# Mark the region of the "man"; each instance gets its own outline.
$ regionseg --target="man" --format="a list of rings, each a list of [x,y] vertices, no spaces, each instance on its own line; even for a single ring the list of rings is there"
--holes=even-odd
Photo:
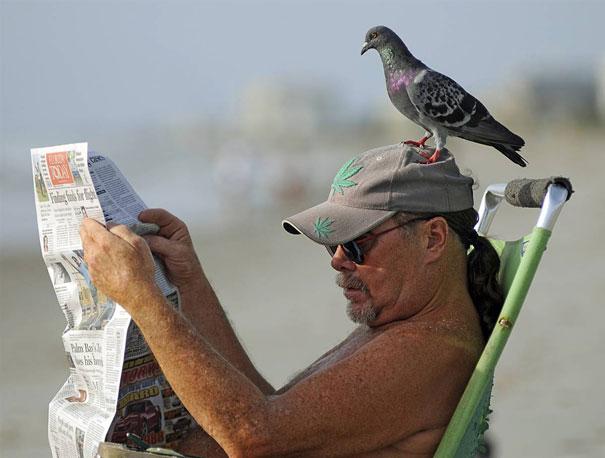
[[[86,218],[81,229],[86,261],[97,287],[126,308],[141,329],[169,382],[203,430],[193,433],[182,445],[183,452],[211,457],[286,456],[324,457],[337,456],[373,457],[432,456],[482,350],[490,313],[482,308],[491,298],[472,284],[474,265],[466,255],[470,244],[485,268],[485,245],[472,228],[477,216],[473,208],[472,179],[461,175],[451,155],[446,151],[435,164],[420,164],[424,159],[408,146],[396,145],[369,151],[347,162],[334,177],[328,201],[284,220],[284,228],[292,233],[301,233],[328,249],[339,286],[343,288],[350,317],[361,324],[352,334],[281,389],[275,390],[255,369],[235,335],[197,259],[185,224],[164,210],[145,210],[139,218],[160,225],[159,235],[140,238],[121,225],[107,229],[95,221]],[[151,251],[164,258],[171,279],[181,292],[184,317],[172,309],[154,283]],[[495,278],[493,267],[483,279],[489,283]]]

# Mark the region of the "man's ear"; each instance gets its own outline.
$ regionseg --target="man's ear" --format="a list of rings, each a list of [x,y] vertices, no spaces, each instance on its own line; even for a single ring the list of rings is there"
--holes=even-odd
[[[449,228],[446,220],[442,217],[436,217],[424,223],[424,232],[426,243],[425,247],[426,253],[426,261],[429,263],[434,262],[441,258],[445,251]]]

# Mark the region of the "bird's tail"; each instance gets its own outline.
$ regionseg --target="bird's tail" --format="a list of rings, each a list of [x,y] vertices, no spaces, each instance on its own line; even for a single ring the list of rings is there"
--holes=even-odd
[[[528,162],[517,152],[521,147],[521,146],[507,144],[495,143],[485,143],[488,145],[493,147],[499,151],[512,161],[522,167],[526,167]]]
[[[490,116],[490,118],[484,121],[478,126],[460,131],[457,135],[468,140],[493,147],[499,151],[512,161],[522,167],[526,166],[527,162],[521,155],[517,153],[525,144],[525,140],[511,131]]]

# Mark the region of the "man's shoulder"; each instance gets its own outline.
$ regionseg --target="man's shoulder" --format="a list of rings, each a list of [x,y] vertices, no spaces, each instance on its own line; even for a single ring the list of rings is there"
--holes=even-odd
[[[395,321],[374,329],[375,337],[371,340],[374,345],[392,344],[411,345],[410,349],[429,352],[439,349],[443,350],[449,348],[453,351],[460,350],[467,352],[476,357],[481,351],[483,344],[481,336],[474,327],[467,322],[457,319],[442,319],[438,320],[407,320]]]
[[[438,322],[414,322],[402,321],[389,324],[380,330],[375,330],[376,335],[357,351],[373,356],[373,365],[389,366],[393,374],[410,375],[410,368],[422,382],[437,389],[442,389],[443,380],[449,380],[448,385],[459,383],[465,384],[476,364],[483,348],[482,338],[471,328],[462,323],[442,321]]]
[[[422,450],[429,452],[433,450],[457,403],[476,361],[475,356],[459,343],[457,326],[440,325],[434,326],[402,321],[375,328],[359,327],[344,341],[313,364],[292,382],[277,393],[280,402],[290,410],[297,408],[310,411],[331,433],[341,435],[345,431],[357,431],[362,424],[367,437],[375,438],[376,451]],[[429,431],[430,437],[418,434]]]

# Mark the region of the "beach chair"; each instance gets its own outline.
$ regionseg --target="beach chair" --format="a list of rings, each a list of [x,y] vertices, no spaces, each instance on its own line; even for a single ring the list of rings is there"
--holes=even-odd
[[[500,257],[501,261],[499,280],[505,295],[505,301],[495,327],[492,332],[434,456],[440,458],[458,457],[463,458],[474,457],[484,452],[483,436],[488,427],[488,416],[490,412],[490,401],[495,368],[522,306],[560,211],[573,192],[569,180],[561,177],[535,180],[529,179],[514,180],[508,183],[489,186],[483,196],[479,211],[479,222],[475,228],[480,235],[487,236],[491,224],[503,199],[513,206],[529,208],[541,208],[536,226],[530,234],[518,240],[512,241],[490,240]]]

